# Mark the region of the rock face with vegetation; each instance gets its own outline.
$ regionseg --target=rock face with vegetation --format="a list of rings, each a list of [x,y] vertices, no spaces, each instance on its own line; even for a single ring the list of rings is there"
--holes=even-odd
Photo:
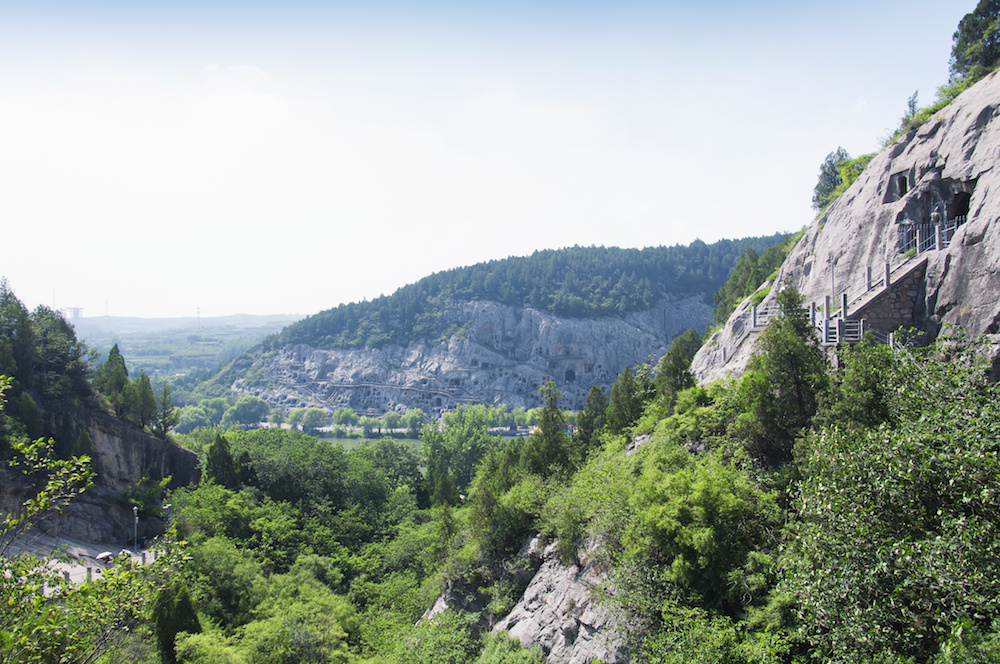
[[[241,356],[220,378],[221,384],[238,392],[258,395],[285,412],[298,407],[350,408],[371,415],[413,407],[435,415],[465,403],[504,404],[512,408],[538,406],[538,389],[547,379],[556,381],[563,393],[565,408],[582,409],[588,390],[596,384],[607,390],[623,368],[656,361],[679,333],[691,328],[701,331],[712,319],[711,297],[724,282],[744,250],[763,251],[784,235],[641,249],[575,247],[475,265],[432,275],[371,302],[344,304],[295,323],[263,343],[261,354]]]
[[[538,646],[553,664],[587,664],[596,660],[610,664],[626,660],[620,629],[614,622],[611,611],[598,601],[601,586],[607,582],[602,567],[594,562],[569,565],[562,563],[555,544],[550,544],[541,554],[544,561],[513,610],[493,627],[493,632],[506,631],[519,640],[524,647]]]
[[[283,347],[261,363],[262,387],[255,389],[238,381],[235,387],[255,392],[273,405],[287,409],[319,406],[332,410],[345,406],[360,412],[382,412],[399,407],[419,408],[434,416],[463,404],[484,403],[530,408],[539,405],[538,389],[549,379],[559,383],[567,408],[582,409],[589,389],[595,384],[607,391],[623,367],[656,360],[665,353],[672,339],[688,328],[703,329],[711,321],[711,308],[701,296],[683,298],[663,298],[651,308],[614,318],[568,319],[529,307],[518,307],[490,302],[469,302],[446,310],[441,317],[460,329],[446,338],[357,349],[318,349],[305,344]]]
[[[805,303],[816,303],[821,315],[828,302],[836,318],[867,321],[869,329],[883,334],[914,326],[932,339],[947,325],[956,325],[973,334],[1000,341],[1000,238],[996,226],[1000,211],[1000,175],[995,167],[1000,151],[1000,78],[994,73],[967,90],[919,126],[911,129],[873,158],[855,182],[811,224],[783,264],[773,286],[793,285],[802,293]],[[704,381],[741,371],[752,351],[753,334],[745,334],[752,308],[749,299],[733,314],[725,328],[710,339],[695,359],[693,371]],[[771,296],[762,299],[758,312],[771,304]]]
[[[80,409],[74,420],[75,424],[86,431],[93,443],[93,450],[89,452],[97,483],[67,507],[63,513],[41,523],[41,530],[47,534],[90,542],[127,541],[133,537],[133,515],[121,495],[169,477],[168,488],[184,486],[198,480],[199,462],[196,454],[172,442],[165,441],[125,422],[100,411]],[[0,473],[0,512],[15,514],[32,489],[19,474],[3,469]],[[163,521],[142,519],[139,536],[160,533]]]

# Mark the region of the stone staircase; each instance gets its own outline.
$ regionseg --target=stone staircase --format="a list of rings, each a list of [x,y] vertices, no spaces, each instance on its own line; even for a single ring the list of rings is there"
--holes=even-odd
[[[927,256],[915,252],[904,255],[894,264],[887,261],[876,275],[870,266],[862,276],[839,293],[839,297],[828,296],[823,306],[812,303],[806,308],[822,345],[855,344],[860,342],[865,333],[871,333],[877,342],[892,345],[894,341],[894,330],[907,323],[912,316],[913,304],[912,299],[917,295],[911,286],[922,277],[927,264]],[[760,306],[752,306],[732,321],[732,336],[722,351],[724,358],[739,348],[748,337],[763,331],[772,317],[780,315],[780,309],[774,301]],[[945,248],[947,244],[936,244],[929,249]]]

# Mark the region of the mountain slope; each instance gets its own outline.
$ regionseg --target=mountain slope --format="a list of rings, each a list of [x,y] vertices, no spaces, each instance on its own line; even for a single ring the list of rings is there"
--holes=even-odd
[[[243,358],[224,378],[236,391],[257,394],[284,411],[300,407],[349,408],[379,414],[389,409],[420,408],[433,415],[463,403],[505,404],[513,408],[538,406],[538,386],[554,379],[565,396],[564,408],[582,408],[586,393],[595,384],[608,390],[622,368],[659,359],[675,335],[689,328],[702,329],[712,321],[711,296],[725,280],[747,245],[760,252],[784,238],[776,236],[643,249],[592,247],[539,252],[524,258],[510,258],[436,274],[373,301],[343,305],[297,322],[263,343],[264,354]]]

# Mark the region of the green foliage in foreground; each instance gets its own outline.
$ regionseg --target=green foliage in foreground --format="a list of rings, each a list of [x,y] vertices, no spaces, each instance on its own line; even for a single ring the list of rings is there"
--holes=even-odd
[[[113,568],[94,578],[75,585],[52,565],[53,560],[18,551],[17,546],[41,520],[57,512],[91,485],[94,475],[87,457],[53,458],[53,441],[18,439],[11,441],[14,454],[11,465],[36,481],[36,490],[22,505],[18,512],[4,514],[0,524],[0,636],[0,663],[31,662],[56,663],[105,661],[129,642],[130,630],[140,630],[152,619],[155,602],[179,560],[164,547],[156,562],[134,568],[123,556]],[[0,406],[10,383],[8,377],[0,375]]]
[[[982,78],[995,69],[1000,60],[1000,3],[995,0],[980,0],[974,10],[962,18],[953,36],[953,44],[949,68],[952,82],[959,80],[974,82]]]
[[[350,448],[281,428],[214,433],[206,443],[203,482],[172,492],[173,522],[187,542],[186,562],[175,576],[149,581],[154,604],[134,604],[132,631],[121,643],[137,662],[539,663],[541,655],[502,635],[484,635],[483,625],[509,612],[523,592],[525,564],[513,555],[534,532],[556,542],[565,562],[603,566],[611,583],[596,592],[600,603],[629,625],[626,647],[636,662],[927,662],[934,664],[998,661],[1000,613],[1000,514],[994,508],[1000,470],[1000,396],[974,343],[953,335],[924,350],[892,350],[869,342],[842,351],[835,370],[825,360],[801,315],[794,289],[777,294],[786,315],[774,318],[757,340],[757,355],[742,378],[702,388],[685,381],[688,339],[668,362],[627,372],[614,404],[595,393],[586,436],[566,434],[555,384],[546,384],[535,434],[504,440],[488,434],[496,412],[482,407],[460,409],[423,433],[423,452],[388,438]],[[449,609],[428,622],[419,619],[444,587],[484,608],[480,613]],[[27,614],[12,614],[14,629],[35,629]],[[34,642],[53,647],[41,631]]]

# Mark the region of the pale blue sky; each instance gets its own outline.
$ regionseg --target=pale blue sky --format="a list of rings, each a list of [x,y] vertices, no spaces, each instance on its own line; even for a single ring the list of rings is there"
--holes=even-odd
[[[376,297],[437,270],[549,248],[595,244],[639,247],[797,230],[812,220],[811,195],[822,158],[839,145],[856,155],[877,149],[880,137],[895,126],[914,90],[926,104],[946,78],[952,32],[976,2],[707,3],[641,2],[138,2],[0,2],[0,211],[5,237],[0,271],[26,305],[83,306],[85,315],[210,316],[238,313],[313,313],[346,301]]]

